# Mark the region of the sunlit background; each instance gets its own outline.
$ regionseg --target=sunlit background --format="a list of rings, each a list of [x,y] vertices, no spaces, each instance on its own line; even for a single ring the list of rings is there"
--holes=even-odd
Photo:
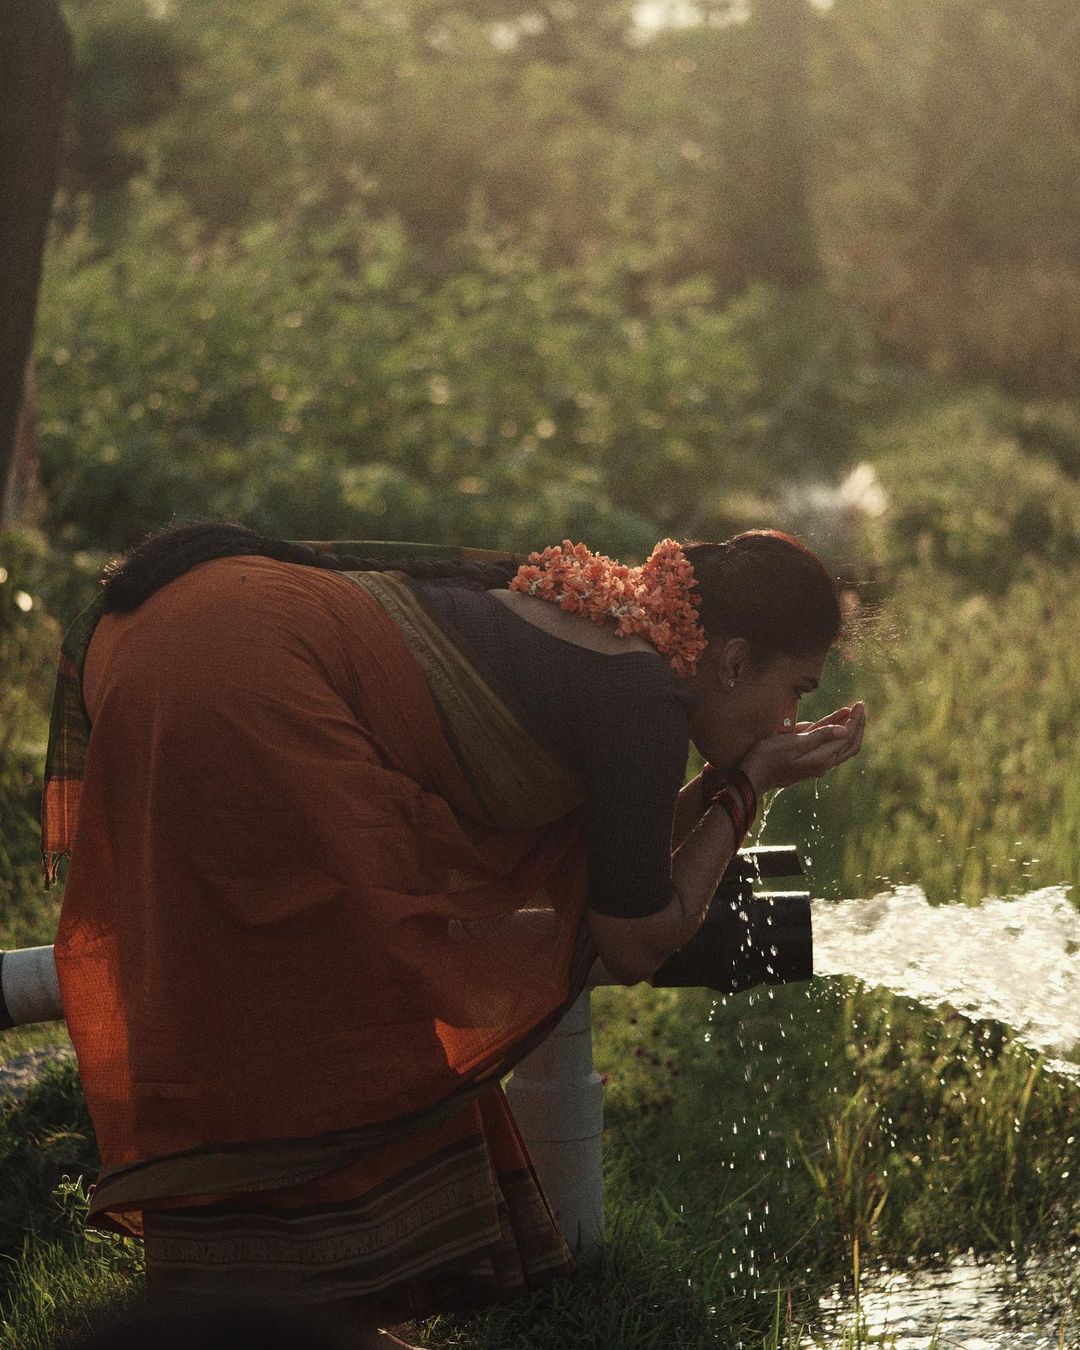
[[[1013,1036],[1026,1015],[947,977],[949,933],[978,955],[978,929],[927,916],[938,907],[1020,897],[1016,915],[1052,915],[1045,965],[1025,946],[1031,986],[1072,978],[1080,837],[1080,9],[1074,0],[749,0],[744,4],[574,0],[63,0],[74,49],[64,152],[39,297],[29,420],[0,532],[0,914],[8,946],[50,941],[57,903],[40,895],[34,825],[57,635],[90,595],[101,562],[167,521],[213,516],[294,538],[399,538],[527,550],[568,537],[634,562],[662,536],[705,540],[761,524],[793,530],[828,558],[865,630],[835,658],[810,713],[864,696],[871,712],[864,755],[820,786],[780,796],[764,840],[798,845],[815,898],[908,905],[883,944],[907,931],[921,983],[830,928],[830,968],[897,988],[897,998],[838,977],[779,994],[768,1015],[647,991],[603,993],[597,1055],[610,1075],[611,1194],[626,1195],[624,1260],[642,1281],[642,1328],[661,1304],[677,1311],[626,1345],[777,1344],[852,1292],[852,1258],[905,1271],[908,1256],[996,1260],[1036,1309],[1001,1337],[985,1320],[940,1343],[1007,1347],[1075,1345],[1076,1291],[1059,1272],[1077,1263],[1080,1102],[1036,1056],[1079,1059],[1065,1011],[1039,1044]],[[491,1345],[595,1343],[544,1308],[469,1332]],[[1008,910],[981,909],[1008,966]],[[723,1171],[722,1197],[703,1202],[693,1179]],[[756,1118],[766,1144],[752,1149],[731,1125]],[[927,1345],[926,1314],[898,1350]],[[972,1307],[998,1299],[975,1274]],[[947,1303],[969,1286],[952,1265]],[[1054,1257],[1028,1280],[1032,1249]],[[446,1327],[431,1344],[471,1343]],[[695,1202],[712,1217],[686,1230]]]

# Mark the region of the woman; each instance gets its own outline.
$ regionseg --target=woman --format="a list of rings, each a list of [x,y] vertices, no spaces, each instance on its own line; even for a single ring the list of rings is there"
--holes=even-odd
[[[64,1005],[103,1159],[91,1221],[145,1237],[149,1291],[162,1299],[269,1293],[276,1301],[341,1309],[358,1347],[403,1345],[382,1327],[532,1289],[571,1266],[498,1083],[546,1034],[584,987],[595,958],[627,985],[646,978],[693,937],[764,792],[822,774],[859,751],[865,715],[859,704],[812,725],[797,723],[798,699],[816,686],[842,621],[836,585],[816,556],[787,536],[760,531],[686,548],[665,540],[641,568],[629,569],[568,543],[522,560],[474,554],[463,560],[358,558],[262,537],[238,526],[194,525],[160,533],[107,572],[102,600],[65,643],[47,772],[43,846],[53,861],[71,845],[72,860],[55,952]],[[681,787],[691,740],[709,763],[696,780]]]

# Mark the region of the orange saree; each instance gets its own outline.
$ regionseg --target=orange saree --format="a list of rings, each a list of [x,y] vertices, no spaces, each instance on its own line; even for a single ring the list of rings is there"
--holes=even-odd
[[[206,562],[158,592],[133,614],[100,619],[86,655],[82,689],[91,728],[56,957],[63,1001],[104,1163],[90,1213],[96,1224],[145,1235],[152,1284],[195,1292],[226,1288],[233,1272],[295,1300],[372,1299],[404,1318],[524,1290],[569,1264],[498,1081],[550,1029],[584,986],[594,953],[582,923],[586,878],[580,787],[527,734],[396,574],[325,572],[254,557]]]

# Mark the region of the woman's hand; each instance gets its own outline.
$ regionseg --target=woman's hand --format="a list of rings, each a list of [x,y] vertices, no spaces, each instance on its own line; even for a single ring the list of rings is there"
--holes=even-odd
[[[814,723],[798,723],[793,732],[764,738],[755,745],[743,759],[740,766],[750,779],[759,796],[766,792],[789,786],[809,778],[817,778],[858,753],[861,746],[865,722],[865,705],[860,702],[849,708],[843,708]]]
[[[846,707],[839,709],[825,717],[813,722],[798,722],[795,727],[796,733],[801,733],[818,728],[832,725],[847,726],[857,707],[865,719],[865,707],[861,702],[851,707]]]

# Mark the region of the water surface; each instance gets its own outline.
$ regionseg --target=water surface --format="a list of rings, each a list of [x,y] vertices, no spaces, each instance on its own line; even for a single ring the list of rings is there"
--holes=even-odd
[[[1003,1350],[1059,1350],[1059,1346],[1076,1347],[1080,1332],[1065,1314],[1043,1306],[1038,1272],[1026,1271],[1022,1277],[1013,1262],[978,1260],[969,1255],[958,1258],[941,1270],[881,1271],[868,1274],[861,1288],[858,1316],[866,1341],[884,1337],[884,1344],[899,1350]],[[853,1295],[838,1290],[821,1301],[822,1325],[819,1337],[840,1339],[856,1318]]]

